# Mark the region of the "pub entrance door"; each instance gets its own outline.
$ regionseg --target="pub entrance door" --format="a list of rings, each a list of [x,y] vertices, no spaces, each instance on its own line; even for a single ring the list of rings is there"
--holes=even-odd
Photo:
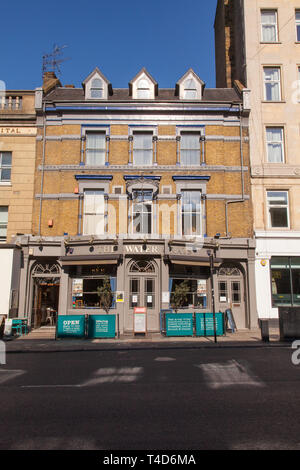
[[[32,309],[30,323],[32,328],[38,328],[45,325],[49,325],[54,326],[55,324],[58,311],[59,297],[60,273],[60,266],[56,263],[39,263],[37,262],[32,270],[33,292]]]
[[[149,259],[144,259],[140,260],[134,260],[128,264],[128,281],[127,292],[129,292],[128,300],[125,328],[128,332],[133,330],[133,313],[134,307],[146,307],[147,311],[147,331],[158,332],[159,330],[159,316],[160,302],[157,267],[155,262]]]

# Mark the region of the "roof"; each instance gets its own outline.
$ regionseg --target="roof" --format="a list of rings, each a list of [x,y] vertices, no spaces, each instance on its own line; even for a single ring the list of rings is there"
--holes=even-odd
[[[194,103],[201,102],[231,102],[236,101],[241,102],[242,100],[236,89],[230,88],[205,88],[203,94],[202,100],[189,100]],[[85,101],[85,97],[83,88],[71,88],[57,87],[46,96],[47,101],[63,101],[67,102],[72,101]],[[122,89],[113,89],[112,95],[108,95],[108,101],[116,102],[123,101],[139,102],[143,100],[135,100],[130,96],[128,88]],[[156,101],[167,101],[182,102],[186,100],[180,100],[178,96],[175,95],[175,88],[173,89],[158,89],[158,93],[154,100],[144,100],[149,102]],[[100,103],[107,100],[99,100]],[[96,103],[94,99],[92,103]]]

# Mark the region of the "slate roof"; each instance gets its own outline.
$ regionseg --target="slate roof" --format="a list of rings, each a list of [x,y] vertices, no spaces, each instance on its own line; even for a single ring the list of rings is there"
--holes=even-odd
[[[193,103],[210,102],[231,102],[235,101],[240,102],[242,101],[241,97],[234,88],[215,88],[209,89],[205,88],[203,94],[202,100],[189,100]],[[57,87],[46,96],[46,100],[55,102],[58,101],[85,101],[84,90],[81,88],[73,88]],[[158,89],[158,93],[154,100],[145,100],[146,102],[165,101],[183,102],[186,100],[180,100],[179,97],[175,95],[175,88],[173,89]],[[108,96],[108,101],[114,102],[123,101],[139,102],[144,100],[135,100],[129,95],[129,89],[125,88],[126,89],[113,89],[113,93]],[[102,102],[102,100],[91,100],[88,102]]]

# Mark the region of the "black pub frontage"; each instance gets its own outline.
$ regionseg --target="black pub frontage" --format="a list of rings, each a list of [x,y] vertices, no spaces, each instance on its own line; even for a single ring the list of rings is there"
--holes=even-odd
[[[45,237],[19,236],[16,241],[21,246],[23,257],[20,279],[19,306],[19,317],[27,318],[29,326],[35,328],[52,322],[57,315],[92,315],[106,313],[99,305],[98,287],[109,281],[112,298],[108,314],[118,314],[120,334],[133,334],[133,313],[135,307],[146,307],[147,332],[160,332],[160,313],[162,309],[172,308],[174,292],[177,286],[185,281],[188,290],[184,303],[177,312],[212,312],[211,266],[210,260],[213,255],[213,278],[215,309],[222,312],[231,307],[237,328],[244,329],[257,326],[254,274],[255,244],[251,239],[224,239],[204,238],[202,243],[188,242],[177,239],[98,239],[94,237]]]

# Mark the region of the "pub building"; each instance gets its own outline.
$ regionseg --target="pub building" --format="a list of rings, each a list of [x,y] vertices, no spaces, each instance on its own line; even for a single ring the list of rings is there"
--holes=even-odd
[[[238,329],[250,328],[257,325],[257,316],[254,275],[255,245],[253,240],[248,141],[249,92],[237,81],[233,89],[207,89],[198,75],[191,68],[178,80],[174,88],[161,89],[146,69],[142,69],[129,83],[128,88],[115,89],[99,69],[95,68],[78,89],[71,85],[62,86],[53,73],[45,73],[43,87],[36,90],[37,136],[37,151],[32,234],[16,236],[15,241],[21,247],[23,260],[20,276],[19,317],[28,311],[28,321],[33,329],[47,323],[52,312],[58,315],[99,314],[106,313],[100,306],[98,290],[108,280],[112,297],[108,314],[118,314],[120,333],[132,335],[134,307],[146,307],[147,332],[160,332],[160,310],[172,307],[175,288],[185,281],[188,291],[178,312],[212,312],[211,274],[213,278],[216,311],[225,311],[230,306]],[[213,258],[213,273],[209,267]]]

